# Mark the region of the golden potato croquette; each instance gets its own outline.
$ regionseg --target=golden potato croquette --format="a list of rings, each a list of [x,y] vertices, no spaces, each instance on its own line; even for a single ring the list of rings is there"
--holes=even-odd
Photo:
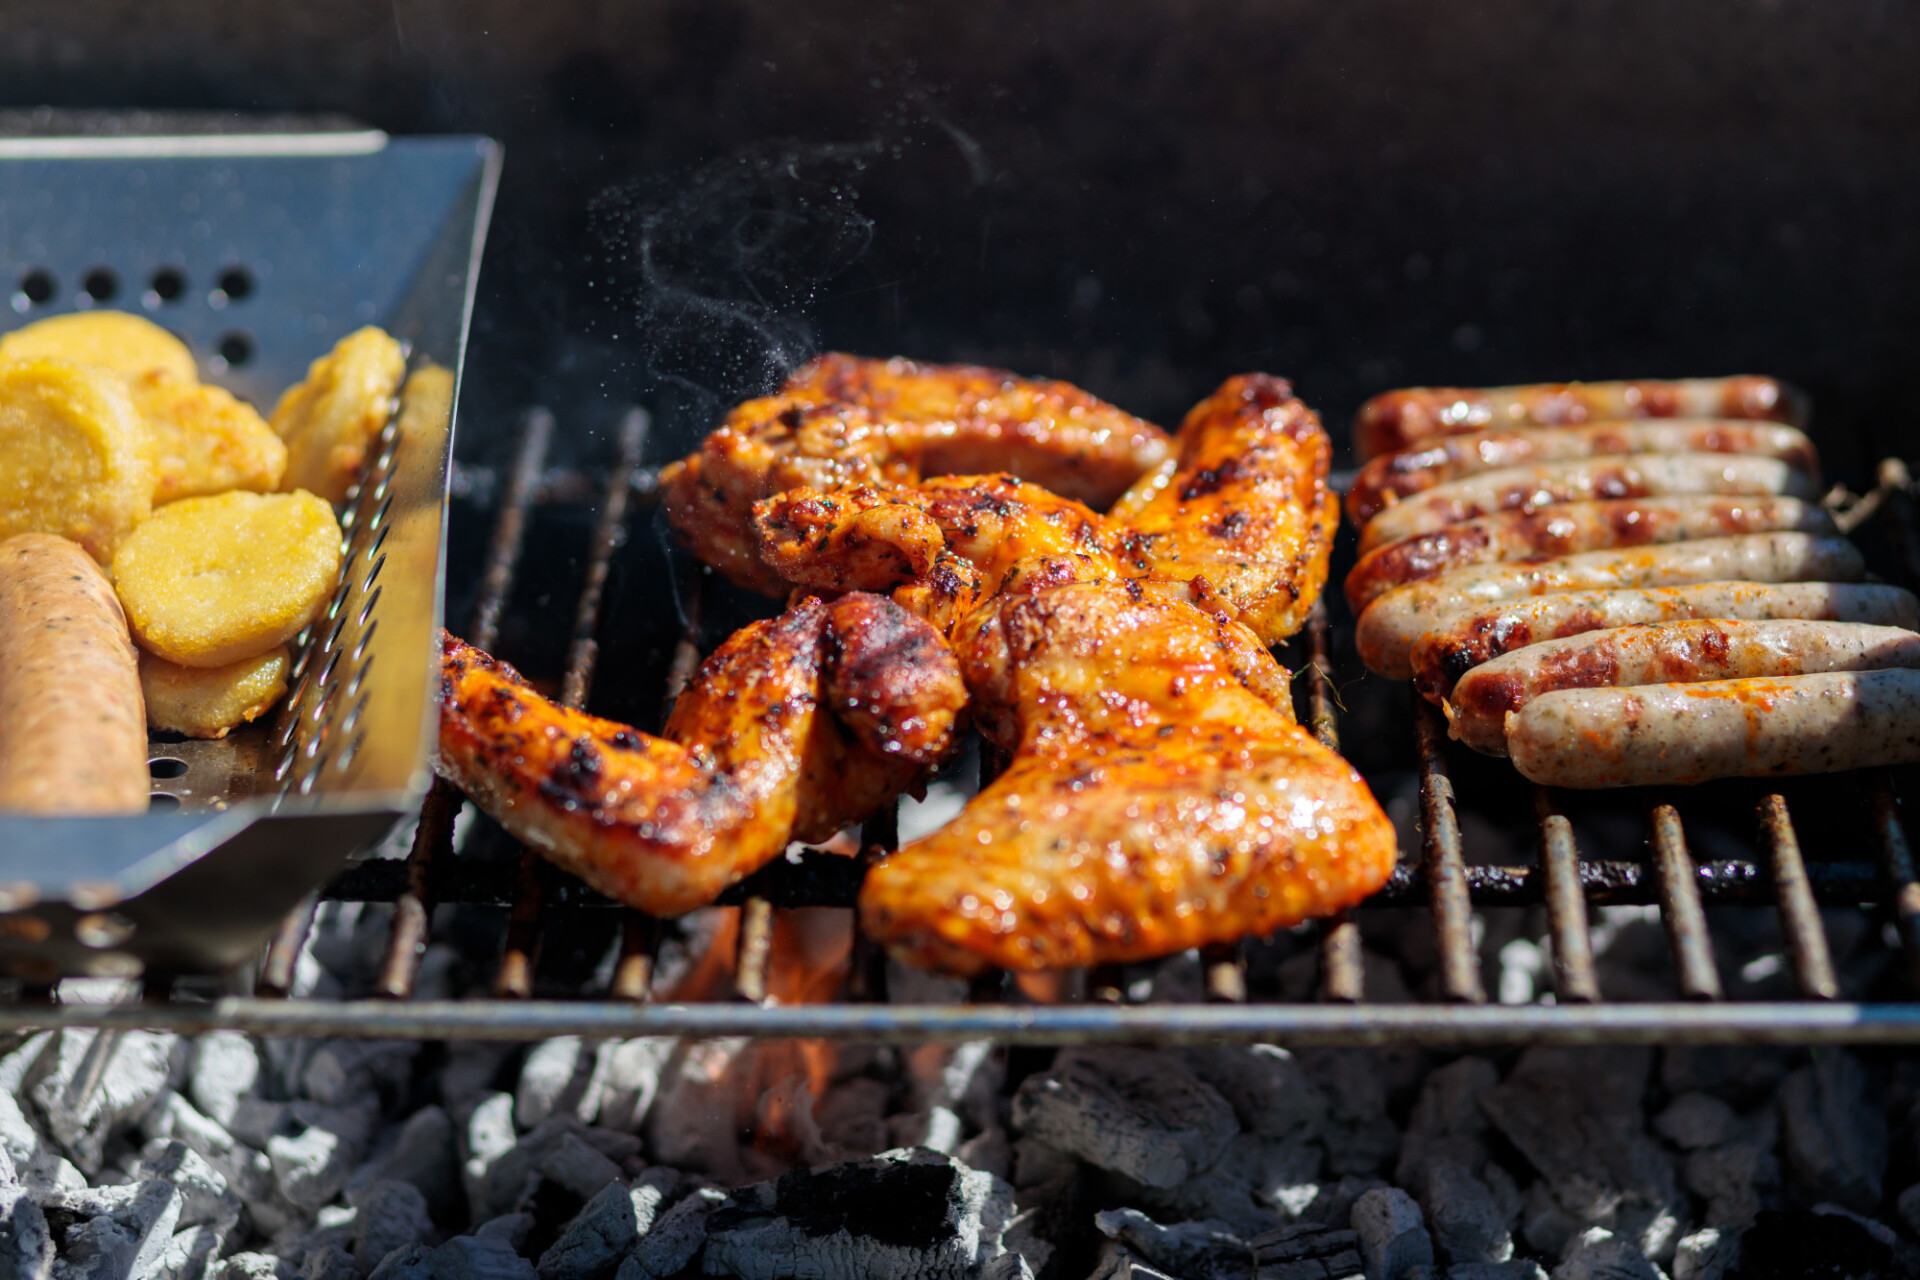
[[[0,361],[55,359],[107,368],[130,380],[160,368],[180,382],[190,383],[198,380],[194,360],[186,345],[166,330],[142,317],[118,311],[92,311],[49,317],[0,337]]]
[[[165,370],[155,369],[129,382],[134,402],[144,418],[152,440],[155,477],[154,506],[160,506],[187,497],[216,494],[236,489],[270,493],[277,489],[287,464],[287,447],[252,407],[219,387],[180,381]]]
[[[54,533],[78,542],[101,563],[110,559],[120,539],[151,512],[153,476],[146,430],[120,377],[105,369],[50,359],[0,363],[0,538],[26,532]]]
[[[217,668],[184,667],[144,651],[139,654],[138,668],[149,728],[204,739],[219,739],[237,726],[252,721],[272,707],[286,691],[290,654],[284,645],[259,655]]]
[[[218,668],[257,655],[287,642],[322,610],[339,579],[342,559],[341,536],[330,505],[310,493],[264,495],[235,491],[215,496],[184,499],[160,509],[125,540],[112,560],[112,577],[136,641],[147,650],[181,666]]]
[[[342,502],[372,443],[394,412],[396,393],[405,370],[405,356],[397,340],[371,325],[344,337],[329,354],[311,363],[307,378],[284,393],[272,413],[271,426],[288,445],[288,464],[280,486],[285,490],[305,489],[337,504]]]

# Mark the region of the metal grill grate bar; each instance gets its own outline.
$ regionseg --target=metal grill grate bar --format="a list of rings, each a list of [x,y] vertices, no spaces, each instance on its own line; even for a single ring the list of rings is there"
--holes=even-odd
[[[396,900],[395,914],[376,990],[390,999],[410,998],[429,936],[434,868],[451,858],[455,822],[463,797],[449,782],[436,778],[425,802],[407,862],[408,889]],[[537,407],[524,414],[515,458],[491,536],[469,634],[470,643],[490,651],[497,639],[499,622],[523,548],[527,517],[540,491],[540,479],[556,425],[551,413]]]
[[[1435,708],[1415,694],[1415,724],[1420,763],[1420,804],[1424,870],[1428,881],[1441,969],[1442,988],[1448,1000],[1461,1003],[1483,1003],[1486,999],[1472,937],[1472,907],[1463,858],[1454,795],[1443,752],[1444,734]]]
[[[1650,840],[1659,887],[1661,916],[1668,933],[1670,948],[1676,961],[1678,982],[1682,995],[1688,999],[1719,1000],[1723,995],[1696,881],[1696,872],[1687,847],[1680,816],[1672,804],[1658,803],[1650,811]]]
[[[1778,895],[1780,921],[1796,983],[1803,996],[1829,1001],[1839,998],[1839,987],[1822,925],[1785,798],[1777,793],[1764,796],[1759,805],[1760,825]]]
[[[1556,998],[1563,1003],[1597,1003],[1601,998],[1588,926],[1579,855],[1570,821],[1559,810],[1549,789],[1537,785],[1534,790],[1535,813],[1541,833],[1539,858],[1549,916],[1550,941],[1554,965]]]
[[[1321,971],[1320,999],[1327,1002],[1355,1004],[1364,999],[1364,967],[1359,927],[1344,910],[1328,921],[1323,930],[1320,953]],[[1316,602],[1308,618],[1309,658],[1309,727],[1317,741],[1336,754],[1340,749],[1336,700],[1332,686],[1329,623],[1324,601]]]
[[[623,416],[619,430],[615,463],[608,475],[592,540],[581,592],[578,597],[560,703],[571,710],[584,709],[598,655],[596,635],[612,554],[625,542],[625,521],[633,477],[638,470],[650,421],[645,412],[634,407]],[[531,997],[542,932],[546,884],[553,874],[546,861],[531,849],[521,850],[519,881],[494,990],[497,997],[524,1000]]]

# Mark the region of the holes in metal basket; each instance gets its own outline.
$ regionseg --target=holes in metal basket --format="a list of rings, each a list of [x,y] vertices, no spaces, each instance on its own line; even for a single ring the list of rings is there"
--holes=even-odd
[[[366,629],[357,642],[354,651],[356,661],[365,650],[377,625],[377,621],[368,622],[380,598],[383,587],[375,587],[367,598],[358,618],[360,625]]]
[[[300,778],[297,789],[303,796],[310,794],[327,764],[329,754],[321,752],[315,756],[311,765]]]
[[[184,297],[187,287],[187,278],[180,268],[164,266],[155,270],[149,280],[147,291],[143,294],[142,303],[150,309],[178,302]]]
[[[368,572],[363,582],[363,590],[371,590],[384,567],[386,560],[384,553]]]
[[[384,555],[380,554],[391,527],[383,524],[376,530],[372,541],[365,554],[365,559],[371,563],[378,555],[384,562]],[[368,581],[372,580],[370,574]]]
[[[173,757],[156,757],[149,760],[150,776],[157,779],[171,779],[184,776],[188,769],[187,761]]]
[[[345,690],[345,696],[352,698],[360,693],[374,660],[374,655],[369,654],[355,671],[348,683]]]
[[[32,307],[45,305],[51,301],[57,291],[57,280],[50,272],[42,268],[35,268],[26,272],[20,279],[12,298],[13,309],[17,312],[24,312]]]
[[[221,271],[216,280],[216,292],[223,296],[222,306],[227,301],[243,301],[252,295],[255,285],[254,279],[251,273],[245,266],[236,264]]]
[[[84,946],[95,949],[113,948],[122,944],[134,935],[136,926],[132,921],[116,913],[102,912],[82,915],[76,919],[73,926],[75,938]]]
[[[235,330],[223,335],[216,345],[218,360],[229,368],[244,367],[252,361],[255,353],[255,343],[253,337],[245,331]]]
[[[182,802],[179,796],[170,793],[156,792],[149,795],[148,812],[169,812],[178,810],[181,806]]]
[[[335,767],[338,772],[346,772],[364,744],[366,735],[362,733],[353,736],[344,748],[341,754],[335,761]]]
[[[119,293],[120,282],[116,273],[109,268],[103,266],[93,268],[87,272],[82,281],[83,292],[93,303],[102,304],[112,301]]]

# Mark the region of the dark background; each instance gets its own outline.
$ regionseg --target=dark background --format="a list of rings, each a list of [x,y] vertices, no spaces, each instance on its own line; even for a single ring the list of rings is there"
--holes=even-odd
[[[1898,3],[1354,2],[865,4],[751,0],[223,5],[166,0],[0,2],[0,104],[344,112],[394,132],[483,131],[505,142],[507,160],[470,361],[463,454],[503,452],[514,407],[541,398],[588,435],[600,400],[641,400],[661,412],[653,453],[676,452],[723,406],[817,346],[989,361],[1071,379],[1164,422],[1230,372],[1256,367],[1291,375],[1337,434],[1364,395],[1400,383],[1768,371],[1812,390],[1832,468],[1845,475],[1909,440],[1920,255],[1920,18]]]

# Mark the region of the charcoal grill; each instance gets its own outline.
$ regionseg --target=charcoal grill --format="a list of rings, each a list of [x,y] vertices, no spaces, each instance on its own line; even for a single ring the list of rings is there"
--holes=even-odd
[[[602,640],[594,708],[641,720],[726,627],[724,592],[699,602],[706,622],[654,660],[615,624],[576,626],[569,592],[542,606],[526,582],[575,554],[606,609],[619,601],[623,566],[653,546],[644,466],[623,487],[607,469],[627,445],[616,426],[601,458],[562,457],[609,394],[642,397],[658,414],[651,459],[672,457],[772,355],[791,354],[800,322],[852,349],[983,361],[1073,379],[1149,416],[1170,416],[1226,374],[1254,364],[1299,375],[1309,401],[1334,408],[1396,383],[1771,370],[1814,393],[1828,464],[1850,476],[1884,453],[1910,453],[1918,178],[1911,69],[1920,23],[1870,3],[1806,12],[1745,6],[1357,3],[1330,10],[1229,4],[1200,21],[1167,5],[1078,5],[1038,20],[1028,4],[874,7],[739,0],[628,5],[319,7],[292,26],[267,17],[212,23],[193,0],[31,4],[0,56],[6,104],[338,109],[405,133],[486,130],[513,150],[463,393],[465,457],[512,445],[517,405],[552,404],[525,417],[516,464],[477,474],[452,526],[496,526],[451,562],[469,592],[451,618],[529,672],[584,691]],[[1388,713],[1314,670],[1306,696],[1323,735],[1340,726],[1372,779],[1396,755],[1428,820],[1385,892],[1321,936],[1320,1001],[1232,1002],[1240,970],[1223,955],[1207,967],[1216,1004],[1026,1006],[1006,997],[932,1009],[867,1001],[810,1008],[644,1005],[655,930],[533,862],[447,856],[450,796],[430,795],[418,854],[354,866],[329,893],[397,906],[382,999],[343,1004],[261,995],[213,1000],[155,978],[140,1006],[55,1006],[37,989],[0,1010],[0,1024],[230,1025],[273,1034],[510,1037],[655,1033],[1074,1039],[1282,1038],[1301,1043],[1920,1039],[1920,1004],[1840,1002],[1815,909],[1866,910],[1912,945],[1918,893],[1889,778],[1788,787],[1749,848],[1708,845],[1701,807],[1735,808],[1750,829],[1765,793],[1712,788],[1676,796],[1539,796],[1448,746],[1396,689]],[[1583,911],[1603,903],[1656,904],[1669,927],[1682,1003],[1601,1003]],[[513,913],[494,998],[448,1005],[412,999],[414,967],[437,903]],[[651,175],[670,187],[614,203],[672,214],[647,304],[658,318],[724,313],[728,322],[637,337],[622,265],[580,212],[608,188]],[[1544,907],[1555,943],[1557,1005],[1496,1006],[1481,991],[1471,911]],[[1725,1000],[1705,924],[1723,903],[1779,913],[1799,1000],[1761,1004]],[[1369,1003],[1359,927],[1381,905],[1428,913],[1442,965],[1437,1003]],[[734,896],[750,904],[742,987],[755,990],[771,911],[853,896],[857,863],[813,857],[769,868]],[[564,1001],[540,999],[538,940],[566,912],[620,920],[611,980]],[[743,210],[776,213],[804,235],[753,240],[754,260],[712,262],[709,241]],[[1526,862],[1483,865],[1476,821],[1490,816],[1533,833]],[[1351,667],[1338,600],[1289,659]],[[308,912],[298,911],[258,968],[264,991],[287,991]],[[1595,807],[1650,833],[1644,857],[1585,836]],[[655,561],[647,607],[673,620]],[[556,523],[573,538],[550,562],[540,541]],[[512,573],[523,534],[538,573]]]
[[[720,899],[742,909],[733,1002],[665,1006],[648,1000],[660,925],[557,873],[528,852],[484,862],[454,855],[452,836],[459,795],[436,783],[406,856],[363,860],[329,885],[324,899],[395,905],[376,998],[335,1002],[287,997],[316,902],[294,911],[258,965],[256,995],[204,1000],[154,982],[141,1005],[14,1005],[0,1010],[0,1027],[63,1025],[233,1027],[265,1034],[530,1039],[559,1035],[802,1036],[880,1041],[994,1037],[1016,1042],[1274,1040],[1293,1044],[1683,1042],[1920,1042],[1920,1003],[1844,1003],[1818,910],[1825,904],[1876,912],[1897,933],[1909,965],[1920,955],[1920,893],[1892,779],[1882,770],[1821,782],[1817,798],[1852,795],[1868,817],[1872,848],[1843,858],[1807,858],[1787,793],[1753,785],[1757,838],[1751,856],[1697,861],[1687,843],[1692,793],[1647,797],[1645,857],[1583,856],[1568,809],[1582,798],[1532,787],[1534,857],[1520,865],[1469,864],[1452,767],[1467,762],[1448,747],[1440,717],[1413,698],[1410,719],[1418,771],[1419,847],[1406,849],[1389,885],[1354,913],[1413,906],[1429,914],[1438,961],[1438,999],[1416,1005],[1369,1003],[1357,917],[1317,925],[1320,975],[1316,1000],[1292,1003],[1250,1000],[1237,948],[1204,952],[1205,1003],[1128,1003],[1118,971],[1092,972],[1083,1001],[1021,1004],[997,973],[973,982],[967,1002],[937,1006],[888,1003],[879,958],[858,944],[848,1003],[766,1007],[771,914],[784,908],[853,905],[866,861],[812,850],[762,869]],[[602,466],[569,472],[548,466],[557,420],[543,408],[524,414],[512,463],[504,476],[462,475],[456,489],[496,496],[468,636],[493,646],[508,615],[530,523],[563,509],[584,532],[582,568],[558,674],[559,697],[586,706],[602,650],[608,585],[624,546],[647,539],[656,480],[642,462],[650,419],[637,407],[618,416]],[[1658,906],[1681,1000],[1661,1003],[1604,1003],[1593,959],[1586,908],[1611,902]],[[489,998],[451,1002],[411,998],[436,905],[505,909],[509,923]],[[1490,1004],[1474,939],[1475,907],[1544,906],[1550,926],[1554,1004]],[[1769,907],[1778,914],[1797,1000],[1728,1001],[1717,967],[1705,909],[1718,905]],[[533,999],[543,929],[556,912],[617,912],[619,948],[607,985],[565,1000]],[[1306,674],[1305,718],[1321,741],[1338,748],[1337,627],[1322,608],[1286,656]],[[715,637],[703,635],[703,574],[682,575],[679,630],[663,693],[670,702]],[[1910,487],[1897,467],[1878,493],[1900,549],[1914,547]],[[898,818],[890,812],[862,831],[867,848],[891,846]],[[1638,800],[1613,795],[1584,800],[1617,810]]]

